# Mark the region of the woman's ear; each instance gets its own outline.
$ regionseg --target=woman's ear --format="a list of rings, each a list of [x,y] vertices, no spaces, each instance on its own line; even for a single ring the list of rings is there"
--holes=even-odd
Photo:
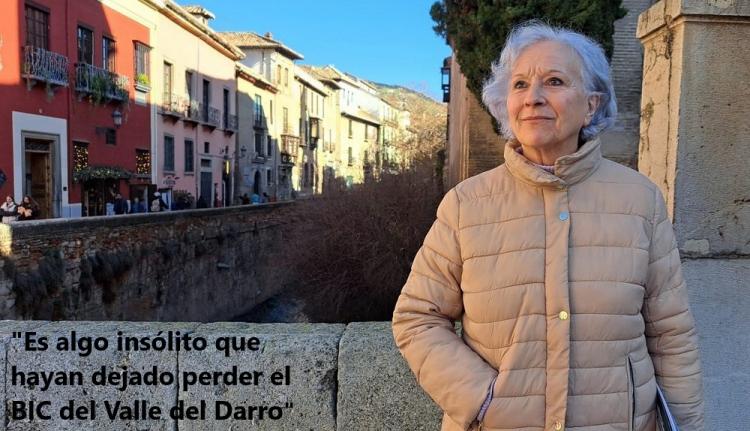
[[[593,93],[587,97],[587,113],[585,119],[585,126],[587,126],[592,122],[593,116],[596,112],[598,108],[601,101],[601,95],[597,93]]]

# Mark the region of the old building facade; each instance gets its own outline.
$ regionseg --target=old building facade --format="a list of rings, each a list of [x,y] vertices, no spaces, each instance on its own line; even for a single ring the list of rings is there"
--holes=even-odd
[[[41,218],[104,215],[111,211],[111,203],[118,192],[126,197],[150,183],[150,174],[138,175],[138,149],[149,147],[151,123],[149,94],[139,94],[139,77],[148,74],[150,39],[148,28],[103,3],[94,1],[46,0],[31,2],[14,0],[5,2],[0,22],[2,33],[0,80],[0,183],[4,195],[12,195],[18,200],[27,194],[39,204]]]

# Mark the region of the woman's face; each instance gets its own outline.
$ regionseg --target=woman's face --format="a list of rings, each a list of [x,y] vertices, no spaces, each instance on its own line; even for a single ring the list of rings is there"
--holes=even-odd
[[[10,204],[11,202],[12,204],[13,200],[11,196],[6,196],[6,202]]]
[[[30,198],[27,196],[26,196],[23,198],[23,202],[26,203],[30,203]]]
[[[579,130],[584,126],[588,125],[599,101],[597,96],[587,97],[584,90],[580,62],[577,53],[565,44],[551,41],[542,41],[527,47],[517,59],[511,70],[507,102],[510,125],[513,132],[520,143],[539,149],[548,149],[561,145],[574,151],[577,147]]]

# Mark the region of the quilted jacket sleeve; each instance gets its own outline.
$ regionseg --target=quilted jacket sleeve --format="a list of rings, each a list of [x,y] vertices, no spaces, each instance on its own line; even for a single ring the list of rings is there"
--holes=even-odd
[[[672,225],[668,217],[662,195],[658,189],[655,192],[655,207],[645,301],[643,311],[646,327],[647,345],[654,364],[657,381],[662,388],[678,423],[681,431],[702,431],[704,427],[704,415],[700,358],[699,360],[698,338],[692,315],[689,308],[687,290],[681,269],[681,263]]]
[[[413,262],[412,269],[395,307],[392,324],[395,341],[421,386],[455,423],[467,430],[475,419],[487,395],[487,388],[498,373],[457,336],[452,323],[463,314],[462,295],[460,287],[462,264],[458,235],[459,202],[455,189],[447,194],[439,206],[436,220],[427,235]]]

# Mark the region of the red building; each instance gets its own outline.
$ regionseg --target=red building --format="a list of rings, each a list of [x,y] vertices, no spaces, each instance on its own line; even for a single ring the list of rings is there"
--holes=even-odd
[[[0,168],[0,196],[12,195],[19,202],[25,194],[31,196],[39,203],[42,217],[73,217],[104,214],[115,193],[121,193],[125,199],[137,197],[147,201],[152,174],[150,163],[151,135],[151,111],[149,89],[149,30],[137,22],[109,8],[98,0],[4,0],[0,22]]]

